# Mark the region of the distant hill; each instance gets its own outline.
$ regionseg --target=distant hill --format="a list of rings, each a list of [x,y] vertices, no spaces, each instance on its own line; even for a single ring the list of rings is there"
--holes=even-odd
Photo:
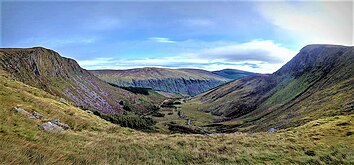
[[[208,71],[196,69],[177,69],[157,68],[153,68],[150,67],[146,68],[142,68],[123,70],[97,70],[89,71],[101,79],[108,82],[121,86],[130,87],[128,86],[138,87],[151,88],[155,90],[159,90],[169,92],[179,93],[181,94],[193,96],[206,91],[220,85],[230,81],[230,79],[217,75]]]
[[[126,90],[114,87],[99,79],[79,66],[75,60],[62,57],[56,52],[51,50],[39,47],[23,49],[18,48],[14,49],[10,48],[0,49],[0,69],[1,69],[9,73],[14,79],[22,82],[28,85],[42,89],[56,96],[64,98],[72,102],[77,106],[90,109],[94,109],[106,113],[121,113],[125,111],[125,107],[130,107],[129,109],[143,112],[146,111],[149,106],[153,104],[149,98],[145,96],[135,94]]]
[[[213,73],[220,76],[230,79],[234,80],[237,79],[249,76],[255,75],[257,73],[250,72],[234,69],[222,69],[224,70],[215,71],[211,72]]]
[[[353,47],[330,45],[310,45],[303,48],[294,58],[273,74],[269,75],[260,75],[252,76],[237,80],[198,96],[195,100],[201,101],[202,105],[199,110],[212,113],[221,117],[217,122],[224,121],[229,125],[234,125],[229,127],[232,131],[245,130],[251,131],[266,130],[271,127],[280,128],[286,128],[292,126],[296,126],[321,117],[352,113],[354,112],[354,56]]]

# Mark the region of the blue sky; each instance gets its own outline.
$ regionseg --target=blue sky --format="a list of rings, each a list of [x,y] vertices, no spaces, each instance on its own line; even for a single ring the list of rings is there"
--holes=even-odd
[[[1,47],[29,47],[40,46],[52,49],[64,56],[76,59],[83,68],[90,69],[123,69],[148,66],[178,68],[197,68],[209,70],[218,70],[228,68],[232,68],[263,73],[273,73],[289,60],[304,46],[308,44],[332,44],[353,45],[353,3],[349,1],[332,2],[328,1],[170,1],[66,1],[3,1],[1,3]]]

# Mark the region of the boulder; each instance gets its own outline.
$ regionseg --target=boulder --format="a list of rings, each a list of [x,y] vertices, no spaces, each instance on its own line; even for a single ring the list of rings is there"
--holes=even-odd
[[[269,133],[273,133],[277,131],[278,130],[274,128],[270,128],[268,131]]]
[[[45,122],[47,123],[40,124],[39,127],[41,129],[48,132],[55,133],[59,133],[64,131],[65,130],[61,127],[51,122]]]
[[[313,125],[315,126],[319,126],[320,124],[321,123],[317,122]]]
[[[31,119],[36,119],[36,117],[32,115],[32,114],[27,111],[23,109],[18,107],[14,107],[14,111],[17,113],[19,113],[26,116]]]
[[[86,110],[87,113],[93,114],[93,112],[89,110]]]
[[[64,104],[68,104],[68,103],[64,98],[60,98],[59,101],[60,102]]]
[[[32,114],[32,116],[36,118],[36,119],[40,119],[43,118],[43,115],[35,111],[33,111]]]
[[[66,124],[59,121],[59,119],[55,119],[50,122],[64,129],[65,130],[70,128],[69,125]]]

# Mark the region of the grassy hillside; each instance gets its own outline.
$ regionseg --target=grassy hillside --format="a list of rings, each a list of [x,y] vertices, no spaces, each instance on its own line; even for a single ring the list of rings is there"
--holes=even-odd
[[[14,80],[5,72],[0,69],[0,163],[5,164],[291,164],[354,164],[353,142],[354,115],[326,117],[308,123],[302,126],[273,133],[260,133],[248,134],[244,133],[205,135],[189,135],[175,134],[171,135],[157,134],[149,134],[116,126],[80,109],[57,101],[59,98],[44,91]],[[37,125],[52,119],[57,119],[69,125],[71,128],[61,133],[49,133],[39,129]],[[29,112],[35,111],[44,115],[42,119],[31,119],[24,115],[13,111],[14,107],[20,107]]]
[[[235,69],[222,69],[224,70],[215,71],[211,72],[213,73],[226,78],[231,79],[233,80],[238,79],[249,76],[255,75],[256,73],[249,72]]]
[[[252,76],[237,80],[218,88],[198,96],[194,102],[201,102],[199,107],[193,110],[209,112],[220,117],[217,121],[228,121],[222,123],[229,126],[227,131],[256,131],[267,130],[271,128],[275,128],[279,129],[302,125],[306,122],[329,116],[351,114],[354,112],[354,94],[354,64],[354,56],[353,47],[349,47],[332,45],[310,45],[302,49],[297,56],[272,75],[260,75]]]
[[[10,73],[11,77],[26,84],[42,89],[56,96],[64,98],[78,106],[88,109],[94,109],[106,113],[121,113],[125,111],[122,107],[128,106],[133,110],[140,112],[146,112],[150,106],[157,103],[152,99],[147,96],[133,93],[120,88],[116,88],[97,78],[90,73],[79,66],[75,60],[62,57],[57,53],[48,49],[37,47],[36,48],[20,49],[0,49],[0,68]]]
[[[208,71],[196,69],[179,69],[157,68],[136,68],[138,69],[118,70],[101,70],[89,71],[101,79],[105,81],[119,86],[128,87],[130,86],[135,87],[151,88],[157,90],[180,94],[193,96],[200,93],[204,92],[215,87],[230,81],[230,79],[214,74]]]
[[[95,70],[89,71],[100,78],[104,80],[108,80],[112,79],[112,81],[115,80],[129,81],[136,80],[159,79],[170,78],[174,78],[197,79],[204,80],[213,79],[222,81],[226,81],[229,79],[213,74],[210,72],[204,70],[192,69],[177,69],[161,68],[157,68],[147,67],[145,68],[141,68],[122,70]]]

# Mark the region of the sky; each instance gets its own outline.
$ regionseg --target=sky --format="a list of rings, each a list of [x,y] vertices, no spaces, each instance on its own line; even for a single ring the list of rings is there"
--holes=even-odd
[[[153,1],[145,0],[123,1],[114,0],[106,1],[70,1],[66,0],[54,1],[17,1],[1,0],[1,28],[0,47],[32,47],[39,46],[55,50],[63,56],[73,58],[85,69],[123,69],[143,67],[196,68],[213,71],[229,68],[262,73],[272,73],[278,69],[296,55],[303,46],[310,44],[328,44],[353,45],[353,1],[285,1],[281,0],[265,1],[240,1],[235,0],[221,1],[183,0]]]

